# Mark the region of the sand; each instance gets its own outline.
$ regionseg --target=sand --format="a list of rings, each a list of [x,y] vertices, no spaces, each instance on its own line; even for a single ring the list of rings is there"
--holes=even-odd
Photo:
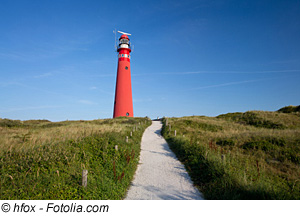
[[[153,121],[151,126],[146,129],[142,138],[140,160],[135,176],[125,199],[128,200],[199,200],[204,199],[202,195],[194,186],[188,174],[185,169],[184,165],[179,162],[175,155],[170,149],[166,141],[161,135],[161,131],[162,125],[161,121]]]

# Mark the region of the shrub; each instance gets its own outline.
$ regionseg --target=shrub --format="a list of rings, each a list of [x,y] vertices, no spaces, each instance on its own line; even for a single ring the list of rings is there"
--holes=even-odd
[[[235,145],[235,141],[232,139],[220,139],[216,141],[216,144],[220,146],[234,146]]]
[[[224,115],[220,115],[216,117],[218,118],[222,118],[222,119],[234,121],[241,124],[254,126],[257,127],[273,129],[282,129],[286,128],[284,125],[277,123],[272,122],[258,117],[256,113],[252,112],[246,112],[244,113],[229,113]]]
[[[286,144],[286,143],[285,139],[281,138],[273,137],[266,137],[262,139],[255,139],[248,141],[241,145],[242,148],[246,150],[258,150],[269,151],[281,148],[285,146]]]
[[[20,120],[16,120],[4,119],[0,119],[0,127],[22,127],[24,126]]]
[[[300,105],[296,106],[287,106],[282,108],[277,111],[277,112],[286,113],[300,112]]]
[[[193,120],[192,120],[182,119],[184,120],[180,120],[180,123],[179,121],[178,126],[182,126],[184,127],[188,126],[188,127],[196,129],[205,131],[216,132],[222,130],[222,128],[221,126],[205,123]]]
[[[246,150],[258,150],[269,151],[277,148],[276,147],[276,146],[269,142],[270,141],[264,140],[260,140],[258,141],[251,141],[244,143],[241,147]]]

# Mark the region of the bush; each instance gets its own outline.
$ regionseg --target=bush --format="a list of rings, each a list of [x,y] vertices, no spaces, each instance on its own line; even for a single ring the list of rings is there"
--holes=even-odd
[[[276,149],[276,146],[266,140],[262,140],[258,141],[251,141],[244,143],[241,147],[246,150],[259,150],[268,151]]]
[[[272,129],[282,129],[287,128],[283,125],[278,123],[274,123],[272,122],[258,117],[256,113],[252,112],[247,112],[243,113],[230,113],[217,116],[217,118],[222,118],[222,119],[234,121],[241,124],[254,126],[257,127]]]
[[[222,130],[222,128],[221,126],[205,123],[193,120],[191,120],[183,119],[185,120],[181,120],[178,124],[178,126],[182,126],[184,127],[188,126],[188,127],[196,129],[205,131],[216,132]]]
[[[277,111],[277,112],[286,113],[300,112],[300,105],[296,106],[287,106],[282,108]]]
[[[241,145],[242,148],[246,150],[262,150],[267,152],[273,150],[279,149],[287,145],[285,139],[281,138],[271,137],[266,137],[262,139],[251,140]]]
[[[220,146],[234,146],[235,145],[235,141],[231,139],[220,139],[216,141],[216,144]]]
[[[20,120],[16,120],[4,119],[0,119],[0,127],[22,127],[24,126]]]

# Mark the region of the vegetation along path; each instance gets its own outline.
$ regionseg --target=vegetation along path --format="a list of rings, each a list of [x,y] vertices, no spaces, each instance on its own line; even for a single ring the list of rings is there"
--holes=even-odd
[[[136,174],[126,197],[127,200],[160,200],[158,199],[167,200],[183,200],[192,199],[196,200],[203,199],[201,193],[194,187],[190,178],[184,167],[177,159],[174,153],[170,149],[167,143],[161,135],[162,122],[158,121],[153,121],[151,126],[146,129],[142,138],[140,159]]]

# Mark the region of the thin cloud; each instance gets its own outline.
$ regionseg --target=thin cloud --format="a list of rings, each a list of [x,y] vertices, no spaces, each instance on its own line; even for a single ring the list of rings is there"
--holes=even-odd
[[[270,70],[252,71],[235,71],[230,70],[226,71],[193,71],[175,72],[160,72],[152,73],[136,74],[132,74],[135,76],[154,75],[185,75],[202,74],[231,74],[229,73],[238,74],[249,74],[268,73],[293,73],[300,72],[300,70]]]
[[[206,74],[204,73],[212,74],[216,73],[219,74],[234,73],[249,74],[266,73],[287,73],[300,72],[300,70],[264,70],[260,71],[201,71],[187,72],[173,73],[176,74],[182,75],[195,74]]]
[[[89,100],[79,100],[78,102],[82,104],[91,105],[95,105],[98,104],[94,102]]]
[[[40,75],[33,76],[33,78],[43,78],[51,76],[53,76],[53,74],[49,72],[49,73],[40,74]]]
[[[248,80],[246,81],[242,81],[232,82],[220,84],[205,86],[193,88],[185,90],[185,91],[198,90],[204,89],[211,88],[223,87],[228,86],[241,84],[250,83],[261,81],[264,81],[262,80]],[[266,80],[265,78],[264,80]]]
[[[11,81],[9,82],[0,82],[0,86],[4,87],[9,86],[13,86],[11,85],[18,86],[23,86],[23,84],[16,82]]]
[[[89,75],[89,77],[114,77],[117,75],[115,74],[92,74],[94,75]]]
[[[90,90],[96,90],[101,92],[102,93],[110,95],[114,95],[112,94],[114,93],[108,92],[99,88],[95,86],[93,86],[88,89]]]
[[[286,77],[288,76],[284,76],[282,77],[277,77],[267,78],[252,80],[238,81],[225,83],[213,85],[198,87],[185,90],[184,91],[198,90],[203,89],[212,88],[228,86],[242,84],[251,83],[255,82],[271,80],[278,79],[290,78],[293,76]]]
[[[18,53],[0,53],[0,57],[4,58],[13,59],[22,59],[22,61],[25,57],[22,55]]]
[[[115,93],[109,92],[108,92],[104,90],[98,88],[94,89],[104,94],[108,95],[112,95]]]
[[[153,100],[150,98],[146,99],[133,99],[133,102],[137,103],[138,102],[150,102]]]
[[[56,108],[60,108],[64,106],[48,105],[44,105],[42,106],[33,106],[21,107],[17,108],[1,109],[0,112],[3,113],[7,113],[17,111],[21,111],[32,110],[41,109]]]
[[[1,83],[0,81],[0,87],[16,86],[21,87],[28,89],[37,91],[53,95],[58,96],[62,98],[63,97],[69,99],[76,99],[76,97],[69,95],[64,94],[49,90],[42,89],[35,87],[27,85],[22,83],[14,82],[5,82]]]

